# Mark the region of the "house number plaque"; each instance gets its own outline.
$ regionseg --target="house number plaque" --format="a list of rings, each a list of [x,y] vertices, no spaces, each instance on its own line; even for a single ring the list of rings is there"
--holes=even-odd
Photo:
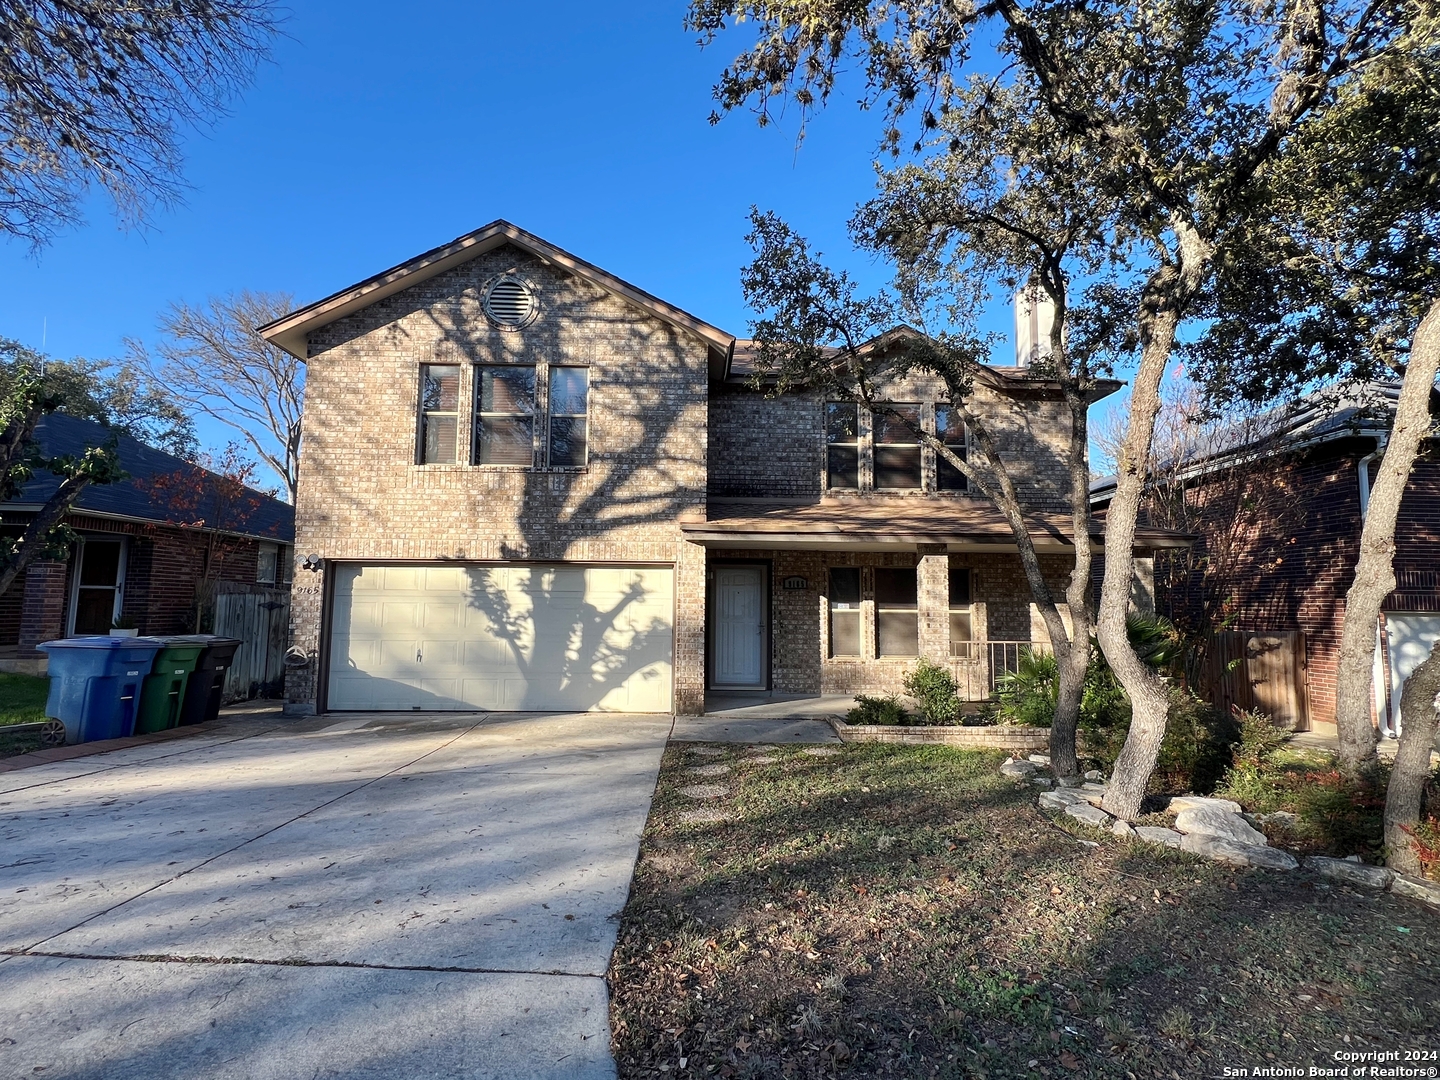
[[[807,579],[801,576],[791,576],[785,578],[783,582],[783,588],[786,590],[804,590],[808,588],[808,583]]]

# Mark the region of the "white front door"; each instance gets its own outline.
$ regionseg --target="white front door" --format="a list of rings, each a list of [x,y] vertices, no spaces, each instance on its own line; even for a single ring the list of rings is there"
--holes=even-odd
[[[765,643],[764,569],[758,566],[717,567],[714,572],[711,686],[763,688],[765,683],[763,662]]]

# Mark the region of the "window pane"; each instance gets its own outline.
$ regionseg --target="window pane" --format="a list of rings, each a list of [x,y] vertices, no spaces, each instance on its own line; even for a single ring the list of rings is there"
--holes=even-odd
[[[947,405],[936,405],[936,433],[942,442],[962,444],[966,441],[964,425],[957,410]]]
[[[551,415],[585,416],[587,412],[588,369],[576,367],[551,367],[550,374],[549,407]]]
[[[909,427],[900,419],[888,414],[876,413],[874,417],[876,443],[917,443],[917,437]],[[895,411],[918,427],[920,423],[920,405],[894,405]]]
[[[950,568],[949,573],[949,607],[967,607],[971,602],[970,572],[968,569]]]
[[[116,592],[115,588],[89,588],[81,587],[77,594],[75,622],[74,630],[77,635],[104,635],[110,632],[114,615]]]
[[[116,586],[118,579],[121,541],[86,541],[83,546],[83,555],[80,579],[80,586]]]
[[[510,464],[530,466],[533,460],[532,421],[529,417],[485,417],[479,422],[477,434],[477,457],[480,464]]]
[[[881,611],[877,611],[877,651],[880,656],[918,656],[918,616],[914,610]]]
[[[854,443],[858,438],[858,408],[855,404],[839,403],[827,403],[825,407],[826,413],[826,435],[828,443]]]
[[[937,454],[936,460],[937,468],[937,489],[943,491],[963,491],[968,490],[968,479],[952,465]],[[962,447],[951,447],[962,460],[967,460]]]
[[[861,600],[860,587],[860,570],[856,568],[832,568],[829,573],[830,577],[829,600],[832,607],[858,606]]]
[[[422,408],[426,410],[454,411],[458,410],[460,367],[451,365],[425,365],[422,374]]]
[[[967,461],[965,428],[958,411],[947,405],[936,405],[936,431],[941,441],[963,461]],[[968,480],[962,473],[937,453],[936,457],[937,473],[937,489],[944,491],[968,491]]]
[[[854,446],[833,445],[828,448],[827,458],[828,486],[832,488],[857,488],[859,479],[858,460],[858,448]]]
[[[486,412],[531,415],[534,409],[535,371],[532,366],[489,366],[481,368],[481,411]]]
[[[451,464],[456,463],[457,419],[454,415],[427,414],[422,420],[424,431],[423,453],[422,464]]]
[[[876,445],[874,452],[875,487],[889,489],[917,489],[921,487],[921,458],[919,446]]]
[[[962,645],[973,640],[971,614],[968,609],[961,611],[951,611],[950,616],[950,629],[951,655],[964,655],[968,652]]]
[[[906,606],[914,609],[917,603],[917,573],[915,569],[882,569],[875,570],[875,596],[877,606],[884,607]]]
[[[278,554],[274,547],[262,544],[257,551],[257,566],[256,581],[262,583],[274,583],[276,579]]]
[[[832,610],[830,618],[830,653],[831,657],[842,656],[861,656],[860,637],[860,612],[856,610]]]
[[[550,424],[549,463],[551,467],[580,467],[586,465],[587,435],[587,420],[577,417],[551,416]]]

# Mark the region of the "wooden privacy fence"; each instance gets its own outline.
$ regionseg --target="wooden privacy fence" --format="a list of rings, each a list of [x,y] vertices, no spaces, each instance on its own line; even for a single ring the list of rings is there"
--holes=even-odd
[[[1210,696],[1214,704],[1228,711],[1232,705],[1247,711],[1252,709],[1270,716],[1277,727],[1293,731],[1309,730],[1306,690],[1306,637],[1299,631],[1249,633],[1226,631],[1213,635],[1207,667]]]
[[[241,640],[234,661],[226,676],[222,698],[227,703],[259,696],[268,697],[279,696],[283,680],[283,661],[288,641],[289,619],[289,596],[285,591],[267,589],[223,594],[216,598],[214,634]]]

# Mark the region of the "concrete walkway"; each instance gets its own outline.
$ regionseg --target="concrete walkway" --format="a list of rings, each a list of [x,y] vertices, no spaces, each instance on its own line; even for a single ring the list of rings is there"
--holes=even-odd
[[[124,1078],[195,1077],[611,1077],[605,974],[670,722],[668,717],[408,714],[388,717],[324,717],[263,728],[255,717],[214,725],[203,734],[0,774],[0,1015],[10,1020],[0,1044],[0,1076]]]

